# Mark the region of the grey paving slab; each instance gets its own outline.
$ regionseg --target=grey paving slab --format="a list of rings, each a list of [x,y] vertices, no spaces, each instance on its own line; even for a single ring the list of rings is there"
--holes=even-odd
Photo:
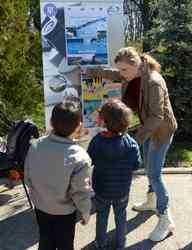
[[[131,210],[133,203],[143,200],[147,187],[147,180],[145,176],[140,176],[134,180],[132,188],[128,207],[126,245],[126,250],[192,250],[192,221],[191,217],[192,211],[192,174],[176,175],[164,175],[164,178],[167,184],[171,199],[171,208],[176,225],[175,233],[162,242],[156,244],[147,239],[149,234],[157,223],[157,217],[152,213],[138,213]],[[38,246],[38,232],[34,214],[29,208],[22,186],[20,185],[11,190],[7,190],[1,184],[0,189],[0,250],[36,250]],[[76,232],[75,249],[78,250],[82,249],[87,250],[93,249],[93,242],[95,235],[95,215],[94,213],[88,226],[77,225]],[[113,249],[113,242],[115,231],[113,213],[111,212],[109,221],[108,234],[111,244],[111,249]]]

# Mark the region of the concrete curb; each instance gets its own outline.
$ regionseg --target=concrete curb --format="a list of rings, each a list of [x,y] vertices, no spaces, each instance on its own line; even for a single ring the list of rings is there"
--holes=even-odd
[[[163,174],[192,174],[192,168],[164,168],[163,170]],[[135,170],[134,175],[145,175],[145,173],[144,169],[140,169],[136,171]]]

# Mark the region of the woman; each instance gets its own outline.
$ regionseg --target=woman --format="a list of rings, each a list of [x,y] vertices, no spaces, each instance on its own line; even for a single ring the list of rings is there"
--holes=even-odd
[[[136,136],[138,143],[143,144],[144,158],[144,164],[149,183],[149,189],[147,195],[147,201],[143,203],[135,205],[133,209],[140,211],[152,210],[157,212],[159,220],[157,225],[150,235],[149,238],[153,241],[160,241],[166,238],[169,233],[174,230],[174,225],[169,208],[169,197],[165,186],[162,179],[162,174],[161,172],[165,162],[166,155],[172,141],[174,133],[177,128],[177,123],[173,113],[169,98],[168,91],[164,80],[160,73],[160,64],[153,58],[147,54],[139,55],[134,47],[127,47],[119,50],[115,59],[116,67],[118,71],[113,71],[110,75],[109,71],[103,71],[103,77],[112,76],[116,77],[119,76],[123,79],[129,82],[128,87],[129,89],[129,83],[140,83],[139,95],[133,91],[134,95],[138,98],[134,104],[130,93],[126,95],[126,90],[123,98],[127,105],[132,104],[139,114],[141,125],[138,130]]]

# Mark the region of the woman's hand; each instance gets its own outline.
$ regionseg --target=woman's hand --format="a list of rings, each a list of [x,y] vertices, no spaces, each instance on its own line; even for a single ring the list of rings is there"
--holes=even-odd
[[[94,68],[88,67],[85,72],[86,76],[91,78],[98,77],[102,77],[103,79],[112,80],[110,81],[120,82],[122,81],[122,77],[121,77],[119,72],[118,70],[114,68],[110,68],[106,67],[107,68],[103,68],[100,66],[96,67],[98,68]]]
[[[100,67],[94,68],[88,67],[85,72],[86,76],[92,78],[97,77],[101,77],[103,69]]]

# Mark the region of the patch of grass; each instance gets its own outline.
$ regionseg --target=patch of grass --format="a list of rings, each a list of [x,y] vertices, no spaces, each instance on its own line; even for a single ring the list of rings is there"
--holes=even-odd
[[[192,167],[192,143],[186,142],[178,142],[180,143],[175,142],[171,147],[169,153],[168,151],[167,159],[167,163],[168,165],[172,165],[175,167],[181,166]]]
[[[137,114],[134,113],[133,115],[132,124],[133,127],[139,124],[140,124],[139,118]]]

